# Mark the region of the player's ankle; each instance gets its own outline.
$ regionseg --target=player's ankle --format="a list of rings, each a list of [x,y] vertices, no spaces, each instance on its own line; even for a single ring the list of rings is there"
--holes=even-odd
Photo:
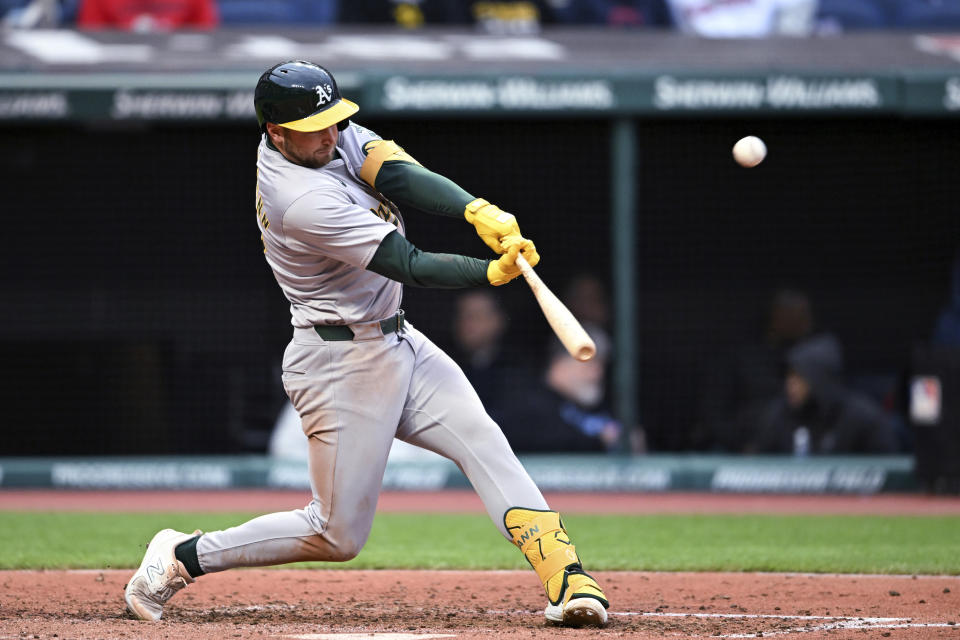
[[[196,548],[198,540],[201,536],[198,535],[180,544],[175,548],[174,553],[176,558],[183,566],[191,578],[195,578],[205,574],[203,570],[200,566]]]

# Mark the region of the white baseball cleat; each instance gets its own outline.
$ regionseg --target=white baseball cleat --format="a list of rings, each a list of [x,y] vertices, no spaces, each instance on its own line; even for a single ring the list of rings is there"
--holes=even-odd
[[[175,547],[201,533],[199,529],[190,535],[170,529],[164,529],[157,533],[150,542],[140,567],[125,587],[124,597],[128,611],[136,617],[143,620],[156,621],[161,618],[164,604],[177,592],[195,580],[189,575],[183,565],[175,556]]]
[[[544,612],[547,620],[564,626],[577,627],[593,626],[600,627],[606,624],[608,617],[607,612],[602,604],[596,599],[588,597],[570,599],[565,605],[548,605]]]

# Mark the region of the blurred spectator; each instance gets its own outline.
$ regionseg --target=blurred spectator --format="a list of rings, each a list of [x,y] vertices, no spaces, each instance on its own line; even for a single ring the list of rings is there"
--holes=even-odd
[[[213,29],[218,23],[218,14],[215,0],[164,0],[160,3],[156,0],[83,0],[80,6],[77,22],[80,28],[91,29],[122,29],[140,32],[171,30],[181,28]]]
[[[615,450],[620,444],[622,425],[613,418],[605,405],[606,379],[606,365],[611,347],[604,333],[585,323],[585,328],[597,344],[597,354],[592,360],[581,362],[570,356],[558,340],[552,340],[549,347],[546,370],[540,379],[524,385],[515,385],[511,392],[510,412],[501,417],[500,425],[516,453],[600,452]]]
[[[941,31],[956,30],[960,25],[960,3],[955,0],[903,0],[891,4],[892,12],[891,21],[893,26],[906,29],[919,29]]]
[[[866,396],[846,389],[842,381],[842,355],[839,343],[832,335],[824,334],[809,338],[791,349],[787,357],[788,370],[781,395],[771,403],[760,418],[755,450],[764,453],[792,453],[796,455],[853,453],[895,453],[898,447],[894,423],[875,402]]]
[[[600,278],[590,273],[581,273],[573,277],[563,291],[562,301],[580,322],[591,327],[591,331],[600,336],[594,340],[599,340],[606,344],[611,343],[610,332],[610,304],[606,286]],[[607,357],[605,375],[610,376],[610,361]]]
[[[536,33],[548,14],[544,0],[513,0],[491,1],[461,0],[352,0],[341,3],[340,21],[344,23],[387,23],[410,29],[431,25],[475,25],[487,33],[499,35],[520,35]]]
[[[786,352],[800,340],[811,334],[814,324],[810,302],[805,293],[794,290],[784,289],[776,292],[769,303],[764,334],[760,341],[741,346],[720,361],[709,371],[702,398],[702,418],[698,433],[693,437],[696,448],[748,453],[759,415],[782,390]]]
[[[3,18],[2,23],[7,26],[18,28],[50,28],[58,26],[64,19],[65,9],[59,0],[0,0],[0,14]]]
[[[331,24],[337,22],[340,2],[336,0],[218,0],[219,13],[221,24],[226,25],[246,24],[251,25],[274,24],[291,24],[310,25]]]
[[[455,361],[459,364],[483,403],[487,413],[497,422],[507,408],[504,398],[507,391],[517,379],[526,379],[529,374],[522,369],[520,359],[510,357],[509,350],[504,348],[503,338],[509,324],[501,302],[491,290],[475,289],[462,294],[456,299],[453,323],[453,332],[456,345],[452,352]]]
[[[777,35],[806,36],[813,32],[817,0],[669,0],[674,24],[681,32],[692,35],[715,38],[757,38]]]
[[[564,290],[562,300],[577,319],[608,331],[610,324],[610,305],[606,287],[601,279],[591,274],[579,274],[574,277]]]
[[[871,29],[881,29],[889,27],[891,22],[887,4],[879,0],[819,0],[816,17],[816,30],[818,34],[828,35],[848,31]]]
[[[612,27],[666,27],[673,26],[666,0],[552,0],[550,3],[553,17],[558,23],[592,25],[604,25]]]
[[[960,348],[960,253],[958,253],[952,265],[952,270],[950,298],[938,316],[931,340],[932,345]]]

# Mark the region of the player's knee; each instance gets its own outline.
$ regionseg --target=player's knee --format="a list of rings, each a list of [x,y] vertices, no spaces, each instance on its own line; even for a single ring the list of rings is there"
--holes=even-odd
[[[358,555],[363,545],[356,541],[349,540],[345,541],[338,541],[332,550],[332,554],[331,561],[340,562],[351,560]]]
[[[296,561],[344,562],[352,559],[358,555],[363,545],[358,542],[351,540],[342,541],[331,537],[329,533],[321,534],[300,538],[301,545]]]

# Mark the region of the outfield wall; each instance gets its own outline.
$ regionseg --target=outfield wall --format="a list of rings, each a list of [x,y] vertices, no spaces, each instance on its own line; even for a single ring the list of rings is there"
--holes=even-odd
[[[623,492],[709,491],[721,493],[860,494],[919,490],[910,456],[816,457],[809,458],[654,455],[628,458],[580,455],[576,456],[520,456],[524,465],[542,491],[600,491]],[[306,463],[275,460],[260,456],[219,457],[101,458],[0,458],[0,488],[123,489],[310,489]],[[382,483],[385,490],[429,490],[470,488],[467,480],[453,462],[435,457],[423,460],[390,460]]]

